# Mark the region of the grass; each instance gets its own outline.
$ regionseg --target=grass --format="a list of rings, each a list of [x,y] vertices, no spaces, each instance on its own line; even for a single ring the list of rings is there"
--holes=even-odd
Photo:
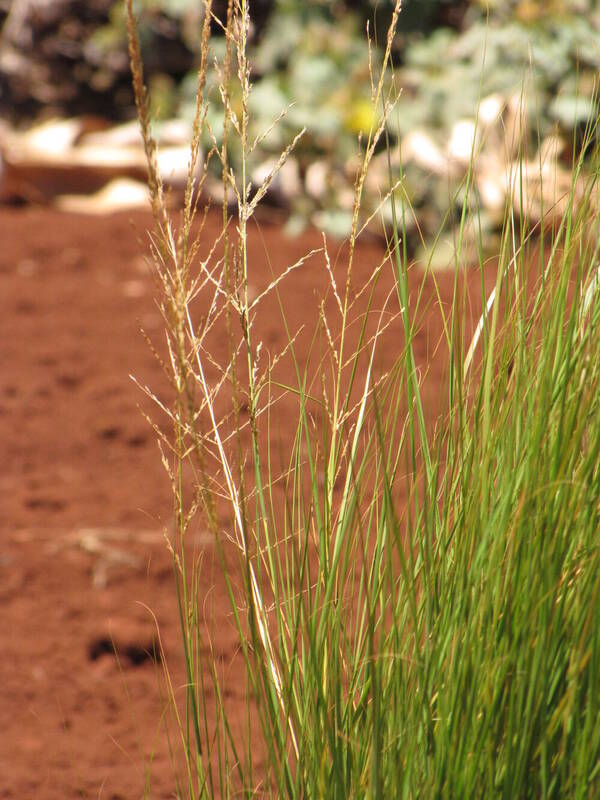
[[[393,27],[389,31],[381,73],[372,77],[374,106],[382,111],[362,143],[363,161],[356,178],[354,218],[344,282],[338,287],[325,241],[320,255],[329,279],[328,297],[314,323],[314,363],[302,363],[282,304],[281,323],[288,345],[268,362],[255,335],[255,319],[267,297],[278,300],[280,284],[303,260],[275,278],[264,294],[252,297],[247,227],[274,174],[261,187],[248,187],[247,170],[255,144],[248,139],[249,66],[246,55],[249,20],[248,0],[230,0],[226,20],[220,98],[205,98],[205,78],[210,58],[211,0],[207,2],[186,203],[178,223],[168,212],[158,171],[131,2],[127,0],[134,85],[146,150],[155,227],[151,239],[168,344],[173,403],[160,406],[171,422],[171,435],[159,434],[164,464],[173,488],[175,535],[170,539],[187,676],[183,705],[166,671],[175,723],[173,751],[181,752],[183,767],[176,775],[181,798],[247,796],[304,798],[497,797],[588,798],[600,794],[599,568],[600,464],[598,240],[593,176],[583,179],[583,158],[574,157],[572,192],[559,219],[545,214],[535,230],[507,204],[492,298],[483,300],[476,338],[468,342],[464,311],[468,300],[458,272],[444,340],[449,368],[445,406],[438,419],[429,419],[413,342],[418,330],[420,292],[410,271],[401,218],[396,221],[386,257],[357,297],[352,281],[364,180],[395,100],[387,78]],[[202,562],[190,554],[186,537],[198,518],[213,531],[246,668],[248,695],[246,735],[235,730],[217,662],[200,654],[212,647],[200,618]],[[203,224],[194,224],[207,158],[220,159],[224,187],[223,232],[206,257],[198,258]],[[286,358],[293,365],[296,435],[284,472],[276,470],[276,432],[271,436],[271,410],[278,392],[277,363]],[[199,143],[209,101],[223,104],[224,144],[202,155]],[[396,366],[378,374],[377,347],[389,325],[399,324],[404,337]],[[243,153],[242,175],[232,175],[227,156],[230,138],[236,137]],[[234,111],[226,88],[237,73],[242,99]],[[224,363],[211,346],[215,331],[229,343]],[[376,309],[375,286],[390,282],[389,302]],[[209,312],[202,320],[194,316],[199,294],[208,297]],[[456,249],[459,264],[466,214],[458,225]],[[471,187],[469,173],[463,187],[466,210]],[[224,508],[232,524],[222,525]]]

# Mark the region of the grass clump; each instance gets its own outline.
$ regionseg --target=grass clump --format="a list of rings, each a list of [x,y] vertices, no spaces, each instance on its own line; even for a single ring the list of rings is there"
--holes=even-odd
[[[363,138],[345,277],[338,287],[325,240],[320,255],[329,280],[328,301],[321,304],[314,342],[314,364],[301,362],[283,305],[280,314],[288,345],[267,364],[255,335],[256,316],[268,298],[278,301],[282,280],[305,263],[302,258],[257,294],[252,292],[247,230],[258,204],[295,142],[260,187],[250,187],[246,171],[257,143],[248,137],[250,73],[246,52],[249,23],[248,0],[230,0],[225,20],[216,20],[207,0],[188,188],[179,224],[167,212],[157,166],[131,4],[127,1],[134,83],[147,154],[153,215],[152,253],[162,295],[173,403],[160,405],[171,421],[172,436],[160,432],[164,463],[173,485],[175,534],[170,538],[187,674],[183,710],[171,690],[184,767],[178,779],[180,796],[349,797],[592,797],[600,790],[599,659],[600,406],[598,223],[594,210],[594,178],[582,190],[576,163],[564,213],[533,230],[507,206],[493,296],[482,299],[480,323],[468,348],[465,287],[457,270],[452,307],[444,316],[448,369],[447,400],[438,419],[430,419],[414,344],[418,329],[420,287],[410,275],[402,219],[368,286],[351,286],[365,176],[396,99],[384,78],[401,3],[397,2],[378,75],[372,75],[373,127]],[[199,517],[213,531],[247,672],[247,733],[234,729],[224,684],[201,620],[201,563],[190,556],[186,537]],[[203,224],[194,224],[207,157],[220,160],[223,184],[222,234],[200,258]],[[284,471],[276,470],[276,432],[269,428],[276,395],[282,391],[295,398],[296,432]],[[211,22],[225,29],[220,98],[204,97]],[[203,157],[199,149],[209,101],[222,104],[224,140]],[[398,362],[384,373],[377,372],[378,350],[390,329],[401,333]],[[234,136],[243,155],[241,175],[231,173],[227,142]],[[284,358],[294,366],[296,385],[280,387],[276,366]],[[234,110],[227,89],[236,74],[242,103]],[[387,300],[377,308],[375,288],[388,282]],[[465,215],[456,236],[459,262]],[[213,342],[227,339],[226,355]],[[197,316],[202,294],[208,310]],[[462,189],[468,208],[469,176]]]

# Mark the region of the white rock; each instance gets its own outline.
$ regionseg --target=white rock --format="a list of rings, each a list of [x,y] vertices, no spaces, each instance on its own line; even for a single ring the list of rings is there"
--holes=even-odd
[[[45,158],[52,159],[61,158],[72,149],[82,129],[82,119],[58,120],[54,119],[33,127],[24,133],[3,131],[3,144],[10,153],[11,157],[19,160],[37,158]]]
[[[407,134],[402,143],[402,153],[403,161],[412,161],[424,169],[440,175],[447,174],[449,167],[448,160],[443,152],[428,133],[419,129],[415,129]]]
[[[142,140],[138,120],[112,127],[101,131],[97,131],[85,134],[81,138],[81,142],[82,146],[90,147],[94,146],[103,148],[142,147]]]
[[[149,209],[149,196],[147,186],[143,183],[128,179],[114,179],[98,192],[92,195],[63,195],[56,198],[56,206],[61,210],[75,213],[96,214],[102,214],[137,208]]]
[[[315,199],[322,200],[326,194],[328,189],[329,167],[327,161],[315,161],[309,165],[306,171],[305,178],[305,188],[308,194]]]
[[[184,187],[187,180],[190,155],[190,149],[186,146],[180,146],[178,147],[171,147],[159,148],[157,156],[157,160],[159,173],[165,183],[178,188]],[[196,166],[198,170],[203,165],[200,158]]]
[[[480,193],[485,208],[491,211],[501,211],[504,207],[506,199],[506,185],[503,174],[498,168],[479,171],[476,177],[477,187]]]
[[[478,120],[480,125],[487,129],[498,122],[505,106],[505,101],[501,95],[497,94],[493,94],[483,99],[480,104],[478,112]]]
[[[284,201],[289,201],[300,193],[301,189],[301,183],[298,164],[291,155],[284,163],[278,172],[273,178],[269,188],[269,193],[280,196]],[[255,189],[259,189],[274,171],[279,160],[274,158],[269,158],[256,167],[252,174],[252,183]]]
[[[452,128],[449,140],[447,146],[447,154],[449,159],[463,166],[468,166],[472,158],[476,158],[477,154],[477,128],[474,120],[470,119],[457,121]]]

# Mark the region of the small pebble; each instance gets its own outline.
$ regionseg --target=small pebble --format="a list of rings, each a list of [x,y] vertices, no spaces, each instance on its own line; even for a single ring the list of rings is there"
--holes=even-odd
[[[17,274],[23,277],[31,277],[35,275],[39,270],[39,266],[37,262],[31,259],[24,259],[18,263],[16,268]]]
[[[122,291],[125,296],[131,298],[138,298],[143,296],[146,292],[146,287],[143,281],[136,279],[131,279],[133,280],[126,281],[123,285]]]

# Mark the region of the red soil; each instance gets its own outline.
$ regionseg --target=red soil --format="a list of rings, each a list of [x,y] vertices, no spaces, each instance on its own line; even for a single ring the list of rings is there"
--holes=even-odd
[[[151,783],[153,798],[174,797],[175,785],[167,744],[161,726],[160,668],[147,655],[155,630],[150,608],[159,623],[162,643],[176,683],[183,681],[178,622],[171,563],[162,532],[170,526],[171,495],[152,432],[137,407],[144,399],[128,373],[160,392],[167,391],[159,366],[139,332],[140,324],[160,343],[162,322],[154,302],[154,284],[144,264],[141,238],[150,219],[142,214],[95,218],[64,215],[44,209],[23,208],[0,211],[0,287],[3,311],[0,321],[0,436],[4,467],[0,476],[1,521],[0,558],[0,596],[2,628],[0,663],[0,798],[51,800],[78,797],[130,800],[144,796],[145,765],[152,754]],[[252,279],[258,292],[288,265],[322,241],[316,232],[290,241],[276,227],[265,225],[250,238]],[[209,536],[196,533],[196,544],[208,553],[206,579],[217,627],[216,656],[230,677],[230,704],[243,716],[245,686],[233,667],[236,638],[226,597],[210,561],[214,548]],[[420,366],[431,365],[425,388],[430,411],[443,395],[441,384],[446,363],[441,321],[432,279],[427,281],[422,302],[424,326],[415,343]],[[319,292],[327,282],[321,259],[315,258],[288,279],[283,294],[291,330],[315,316]],[[257,317],[257,335],[273,353],[285,344],[274,298]],[[371,244],[358,248],[354,285],[363,285],[382,256],[381,246]],[[381,366],[390,366],[401,347],[400,325],[393,324],[381,347]],[[452,275],[438,277],[441,300],[447,305],[452,297]],[[388,270],[377,288],[379,306],[392,285]],[[286,446],[286,405],[277,417],[278,436]],[[218,231],[218,218],[210,216],[205,237],[210,240]],[[307,357],[308,335],[298,345],[299,360]],[[294,382],[290,364],[281,367],[280,378]],[[479,276],[467,279],[475,295]]]

